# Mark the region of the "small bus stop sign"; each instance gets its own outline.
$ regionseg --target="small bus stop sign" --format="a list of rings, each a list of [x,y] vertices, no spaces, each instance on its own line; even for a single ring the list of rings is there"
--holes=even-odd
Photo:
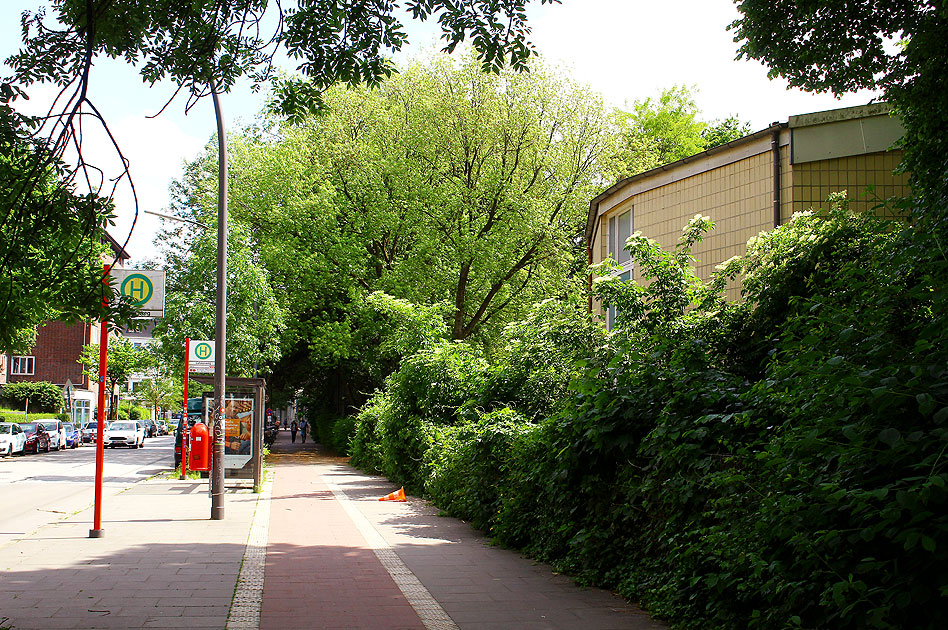
[[[141,312],[143,317],[163,317],[165,290],[165,272],[160,270],[112,269],[110,273],[115,280],[120,295],[130,298],[132,302]]]
[[[189,345],[188,366],[189,372],[204,373],[214,373],[216,351],[216,345],[215,341],[203,340],[191,340]]]

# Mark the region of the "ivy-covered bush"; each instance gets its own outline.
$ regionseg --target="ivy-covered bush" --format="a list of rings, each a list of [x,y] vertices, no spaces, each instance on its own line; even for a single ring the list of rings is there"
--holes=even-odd
[[[489,532],[493,528],[500,506],[504,484],[515,443],[523,432],[529,432],[532,425],[521,415],[510,409],[503,409],[481,415],[455,426],[435,428],[431,446],[425,454],[425,468],[428,472],[425,491],[442,509],[470,522],[476,527]]]
[[[503,544],[520,548],[589,582],[611,587],[682,628],[942,628],[948,618],[948,264],[924,263],[919,236],[904,225],[848,212],[842,199],[826,213],[805,213],[751,242],[746,257],[729,261],[708,284],[697,279],[690,250],[713,224],[696,216],[671,252],[636,234],[626,244],[647,283],[600,281],[597,294],[617,310],[618,327],[605,342],[587,336],[588,356],[577,363],[570,343],[547,343],[558,328],[530,322],[487,367],[473,350],[443,347],[408,359],[358,417],[353,458],[427,494],[444,510],[474,522]],[[744,301],[730,304],[722,298],[726,279],[743,276]],[[583,336],[567,326],[569,340]]]
[[[63,407],[63,393],[60,387],[52,383],[44,381],[31,382],[24,381],[20,382],[8,383],[0,387],[0,400],[22,408],[27,398],[31,407],[38,411],[57,412]]]
[[[354,436],[356,428],[356,421],[354,417],[350,416],[339,418],[333,423],[331,436],[332,442],[332,448],[338,453],[343,456],[350,455],[350,445]]]

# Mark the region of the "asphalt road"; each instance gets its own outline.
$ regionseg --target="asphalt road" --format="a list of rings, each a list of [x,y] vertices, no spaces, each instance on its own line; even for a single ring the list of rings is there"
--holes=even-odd
[[[57,521],[94,504],[95,468],[95,444],[87,444],[76,449],[32,455],[5,457],[0,462],[0,545],[27,534],[46,524]],[[104,449],[102,517],[103,525],[110,519],[108,498],[153,475],[171,472],[173,463],[173,436],[147,438],[144,449]]]

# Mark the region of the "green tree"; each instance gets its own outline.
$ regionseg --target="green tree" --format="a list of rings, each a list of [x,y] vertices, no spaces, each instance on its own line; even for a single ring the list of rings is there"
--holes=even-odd
[[[743,122],[736,116],[730,116],[728,118],[710,123],[701,133],[702,139],[704,143],[704,149],[709,149],[726,143],[730,141],[735,140],[751,133],[751,128],[749,123]]]
[[[78,195],[68,180],[65,167],[53,159],[41,145],[28,142],[21,137],[22,130],[6,126],[18,123],[0,105],[0,351],[25,351],[34,345],[36,327],[47,319],[70,321],[101,315],[102,256],[107,249],[102,242],[105,228],[112,216],[110,203],[91,195]]]
[[[173,381],[169,378],[156,375],[155,377],[142,380],[138,384],[134,392],[135,399],[148,406],[152,411],[152,418],[158,418],[157,412],[161,409],[171,408],[176,401],[175,397],[176,389]],[[180,407],[180,393],[177,398]]]
[[[335,90],[326,96],[334,114],[312,121],[336,195],[335,204],[366,248],[369,266],[364,279],[367,284],[419,304],[447,303],[451,336],[456,340],[490,337],[537,299],[571,290],[566,272],[572,259],[572,238],[581,231],[586,199],[599,183],[600,164],[609,148],[602,103],[585,89],[536,65],[529,74],[484,74],[471,56],[456,64],[444,57],[412,65],[376,90]]]
[[[258,263],[256,246],[247,228],[236,221],[229,224],[228,250],[227,366],[229,375],[246,377],[255,375],[258,369],[279,359],[281,343],[280,333],[285,324],[285,310],[276,296],[277,288],[271,284],[268,270]],[[166,251],[166,268],[169,272],[166,287],[165,317],[156,325],[155,334],[161,338],[160,357],[179,377],[183,372],[185,338],[212,339],[216,320],[215,300],[216,290],[216,231],[197,233],[189,249],[184,252]]]
[[[109,340],[106,370],[106,393],[114,392],[117,387],[126,385],[132,375],[143,372],[153,365],[154,359],[148,351],[137,348],[126,338],[114,338]],[[83,367],[83,373],[95,382],[99,378],[99,344],[90,344],[83,347],[82,353],[78,361]],[[117,409],[110,407],[109,416],[109,421],[115,420]]]
[[[436,312],[453,338],[488,342],[533,302],[553,294],[569,294],[580,290],[581,278],[568,276],[575,260],[573,237],[581,231],[587,197],[602,180],[600,163],[612,147],[599,97],[538,66],[529,73],[484,74],[473,55],[455,64],[444,56],[413,64],[375,88],[333,88],[326,93],[327,112],[296,126],[280,123],[249,129],[232,139],[232,222],[247,235],[278,306],[287,310],[286,327],[279,332],[289,367],[276,373],[314,376],[334,392],[352,391],[356,400],[377,387],[399,353],[373,353],[365,343],[386,338],[385,329],[402,316],[371,294],[380,292],[398,300],[421,321]],[[206,202],[217,184],[210,163],[199,159],[176,190],[175,213],[194,220],[211,222]],[[164,242],[179,252],[190,246],[197,231],[184,225],[172,228]],[[347,372],[339,383],[337,369]]]
[[[238,78],[248,75],[257,87],[273,76],[274,56],[281,50],[296,62],[303,79],[283,80],[274,92],[283,110],[297,114],[319,108],[322,90],[335,82],[375,84],[393,70],[386,56],[408,44],[402,20],[395,13],[397,5],[388,1],[308,0],[285,7],[275,0],[241,0],[182,2],[171,0],[141,3],[130,0],[51,0],[50,15],[43,7],[22,15],[23,47],[6,60],[12,72],[0,85],[0,198],[0,349],[10,350],[31,345],[31,328],[51,316],[69,320],[100,315],[95,272],[102,233],[109,217],[107,197],[129,176],[127,170],[108,184],[95,181],[96,167],[84,161],[79,120],[96,121],[109,131],[88,87],[96,57],[122,58],[136,67],[149,85],[167,79],[189,98],[189,103],[210,93],[212,83],[227,92]],[[461,4],[448,0],[417,0],[410,4],[412,20],[438,19],[449,52],[469,38],[483,66],[496,71],[506,63],[522,69],[532,53],[524,9],[530,0],[473,0]],[[36,83],[51,83],[63,89],[48,116],[22,117],[10,105]],[[66,149],[79,151],[78,161],[71,167],[62,166]],[[91,193],[75,196],[72,185],[79,180]],[[113,310],[110,316],[115,321],[121,311]]]
[[[642,172],[683,158],[743,136],[750,132],[750,125],[733,116],[720,121],[709,122],[702,120],[692,89],[685,86],[674,86],[664,90],[657,99],[648,98],[634,103],[631,112],[614,110],[611,122],[615,145],[611,168],[608,173],[608,179],[615,180]]]

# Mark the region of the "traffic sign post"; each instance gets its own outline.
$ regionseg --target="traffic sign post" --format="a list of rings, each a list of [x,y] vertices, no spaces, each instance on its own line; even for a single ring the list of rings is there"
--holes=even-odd
[[[108,331],[108,319],[104,316],[100,323],[100,343],[97,406],[96,448],[96,457],[93,528],[89,533],[89,538],[100,538],[104,536],[104,532],[101,526],[101,512],[104,458],[104,446],[105,396],[107,361]],[[103,272],[103,283],[108,289],[108,279],[111,266],[105,264]],[[108,308],[109,300],[109,293],[106,289],[103,293],[103,306]]]

